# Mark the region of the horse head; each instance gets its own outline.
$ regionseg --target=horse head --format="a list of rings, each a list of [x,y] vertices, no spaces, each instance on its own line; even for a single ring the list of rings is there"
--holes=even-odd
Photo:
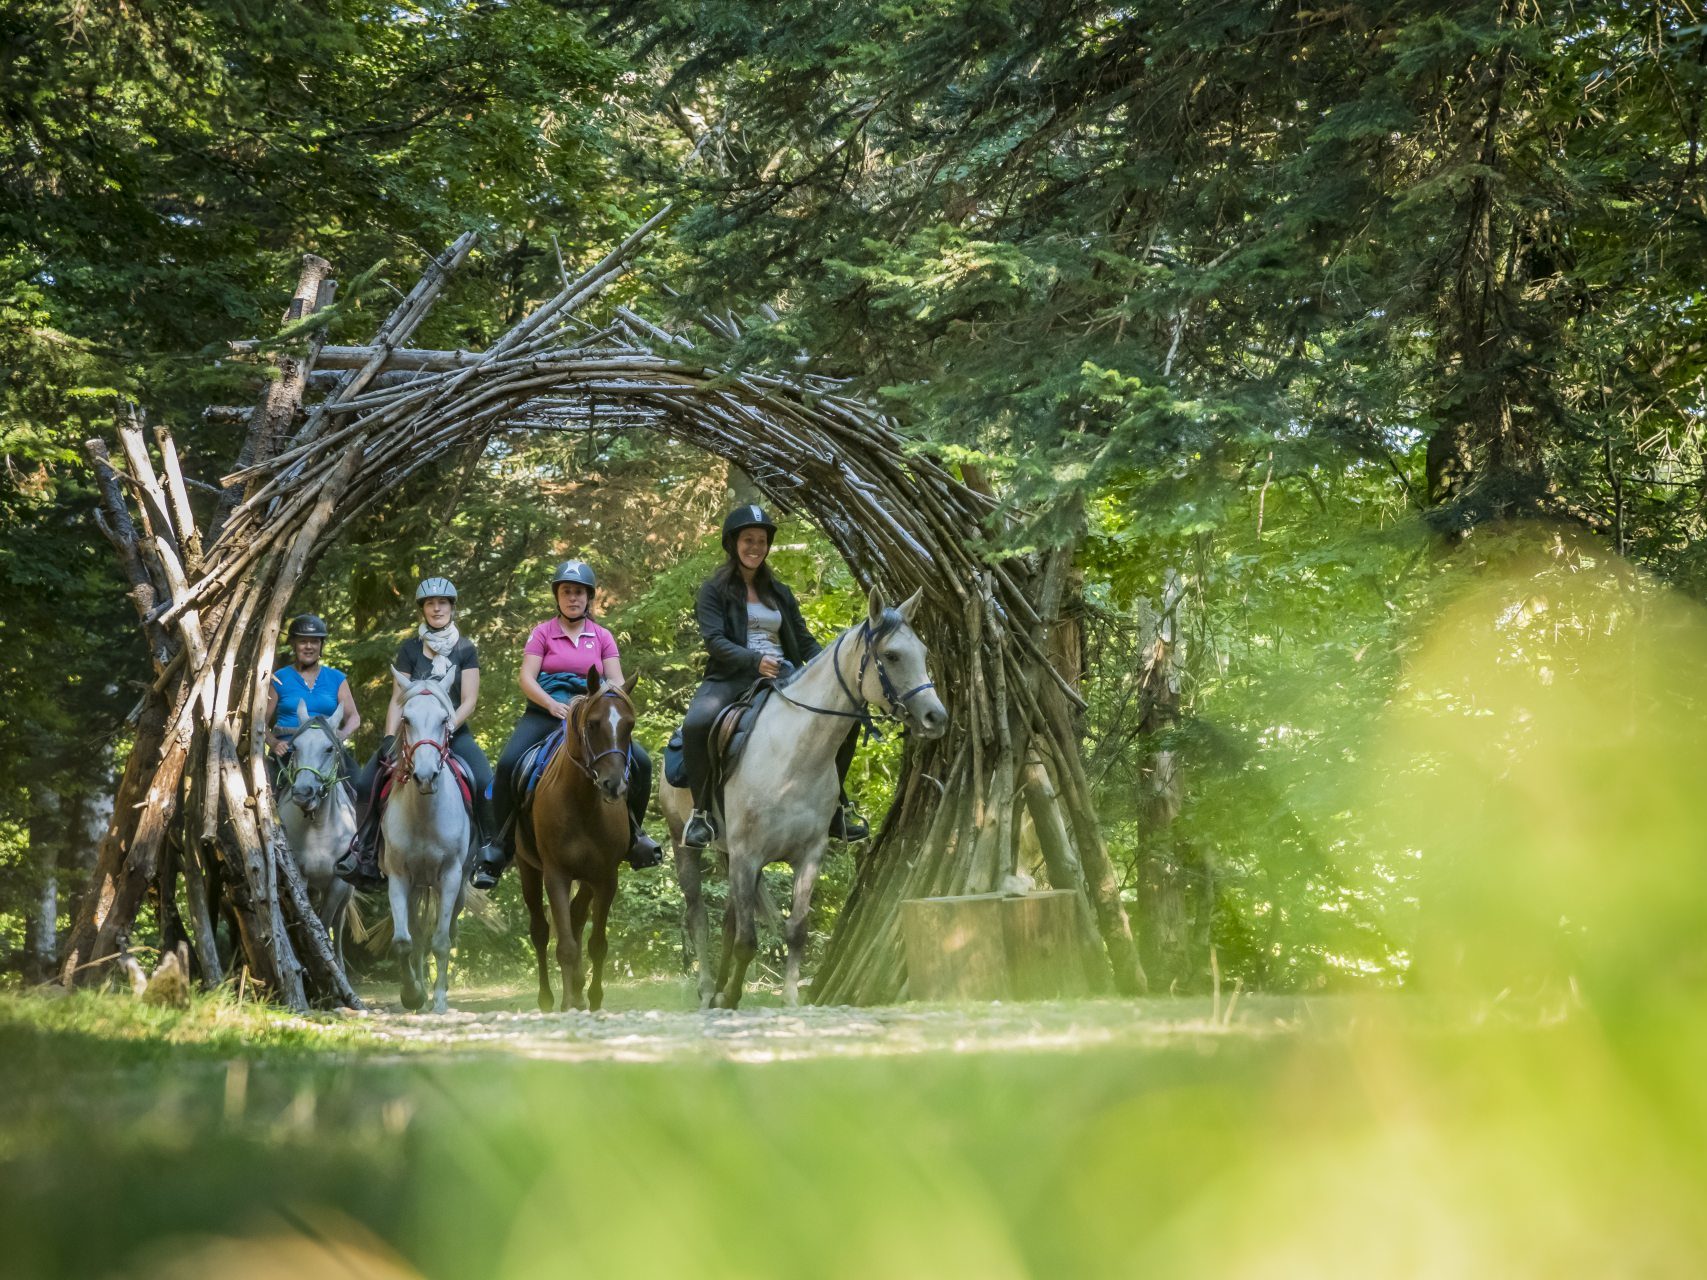
[[[305,814],[313,815],[324,800],[330,787],[337,782],[342,762],[337,732],[342,722],[343,708],[339,705],[328,718],[310,717],[304,702],[299,699],[295,708],[297,728],[292,740],[283,775],[290,783],[289,797]]]
[[[881,588],[873,587],[868,600],[868,614],[860,633],[867,649],[860,659],[859,694],[869,703],[885,709],[921,737],[933,740],[946,734],[949,721],[948,712],[934,688],[928,667],[928,649],[911,625],[922,598],[922,588],[896,608],[887,607]]]
[[[456,672],[448,672],[444,678],[414,681],[393,667],[393,676],[405,687],[396,746],[398,757],[423,794],[433,794],[446,765],[455,711],[448,688]]]
[[[623,683],[603,683],[596,668],[588,673],[588,693],[580,700],[576,710],[577,723],[569,730],[578,740],[582,767],[607,802],[617,802],[626,795],[635,709],[629,693],[638,682],[638,676]]]

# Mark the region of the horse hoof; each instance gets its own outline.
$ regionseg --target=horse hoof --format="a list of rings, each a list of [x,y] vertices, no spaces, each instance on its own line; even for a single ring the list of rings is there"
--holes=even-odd
[[[425,993],[405,991],[401,994],[401,1003],[406,1012],[418,1012],[426,1005]]]
[[[552,1013],[555,1009],[555,1002],[550,993],[549,992],[540,994],[537,1002],[538,1008],[542,1013]]]

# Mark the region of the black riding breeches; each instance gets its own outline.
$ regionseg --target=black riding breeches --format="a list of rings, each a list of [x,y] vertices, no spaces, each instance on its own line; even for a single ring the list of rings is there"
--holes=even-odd
[[[515,792],[514,773],[526,752],[549,736],[562,722],[542,709],[531,705],[518,720],[499,758],[494,789],[494,809],[499,831],[510,821],[510,816],[519,798]]]
[[[683,724],[683,759],[696,809],[708,809],[711,797],[706,794],[710,762],[709,749],[709,734],[717,715],[726,707],[746,693],[752,683],[745,681],[704,681],[700,686],[685,716]],[[836,760],[838,779],[844,781],[857,747],[859,726],[854,723],[838,750]]]

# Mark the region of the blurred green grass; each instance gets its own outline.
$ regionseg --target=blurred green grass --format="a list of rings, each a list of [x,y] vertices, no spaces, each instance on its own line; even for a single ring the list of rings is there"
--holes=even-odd
[[[618,1060],[544,1061],[504,1051],[503,1034],[412,1050],[355,1023],[202,1006],[171,1016],[97,1000],[0,1003],[0,1266],[19,1276],[421,1275],[430,1277],[709,1276],[1697,1276],[1707,1269],[1707,1020],[1701,1016],[1707,926],[1707,613],[1593,551],[1525,540],[1486,556],[1485,572],[1430,616],[1367,752],[1323,771],[1392,857],[1384,940],[1405,960],[1405,989],[1361,998],[1312,998],[1282,1034],[1203,1022],[1149,1040],[958,1051],[952,1038],[919,1052],[764,1062],[702,1055],[656,1062]],[[617,987],[613,1008],[660,1007],[681,1000],[681,983]],[[456,999],[525,1005],[526,998],[461,989]]]

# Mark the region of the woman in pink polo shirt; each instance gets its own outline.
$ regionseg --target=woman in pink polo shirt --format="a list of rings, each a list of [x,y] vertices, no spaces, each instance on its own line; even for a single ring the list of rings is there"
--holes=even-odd
[[[476,888],[491,889],[514,856],[515,843],[512,816],[521,797],[515,791],[514,774],[526,751],[549,736],[566,716],[570,697],[585,691],[587,674],[596,669],[604,683],[624,680],[617,646],[610,632],[593,619],[591,611],[597,581],[592,569],[584,562],[571,560],[560,565],[551,580],[558,613],[533,629],[525,646],[519,682],[528,703],[496,765],[493,789],[495,817],[501,836],[499,858],[479,860],[470,881]],[[642,823],[651,793],[652,763],[640,741],[633,740],[628,791],[633,837],[627,861],[640,870],[662,862],[661,847],[645,833]]]

